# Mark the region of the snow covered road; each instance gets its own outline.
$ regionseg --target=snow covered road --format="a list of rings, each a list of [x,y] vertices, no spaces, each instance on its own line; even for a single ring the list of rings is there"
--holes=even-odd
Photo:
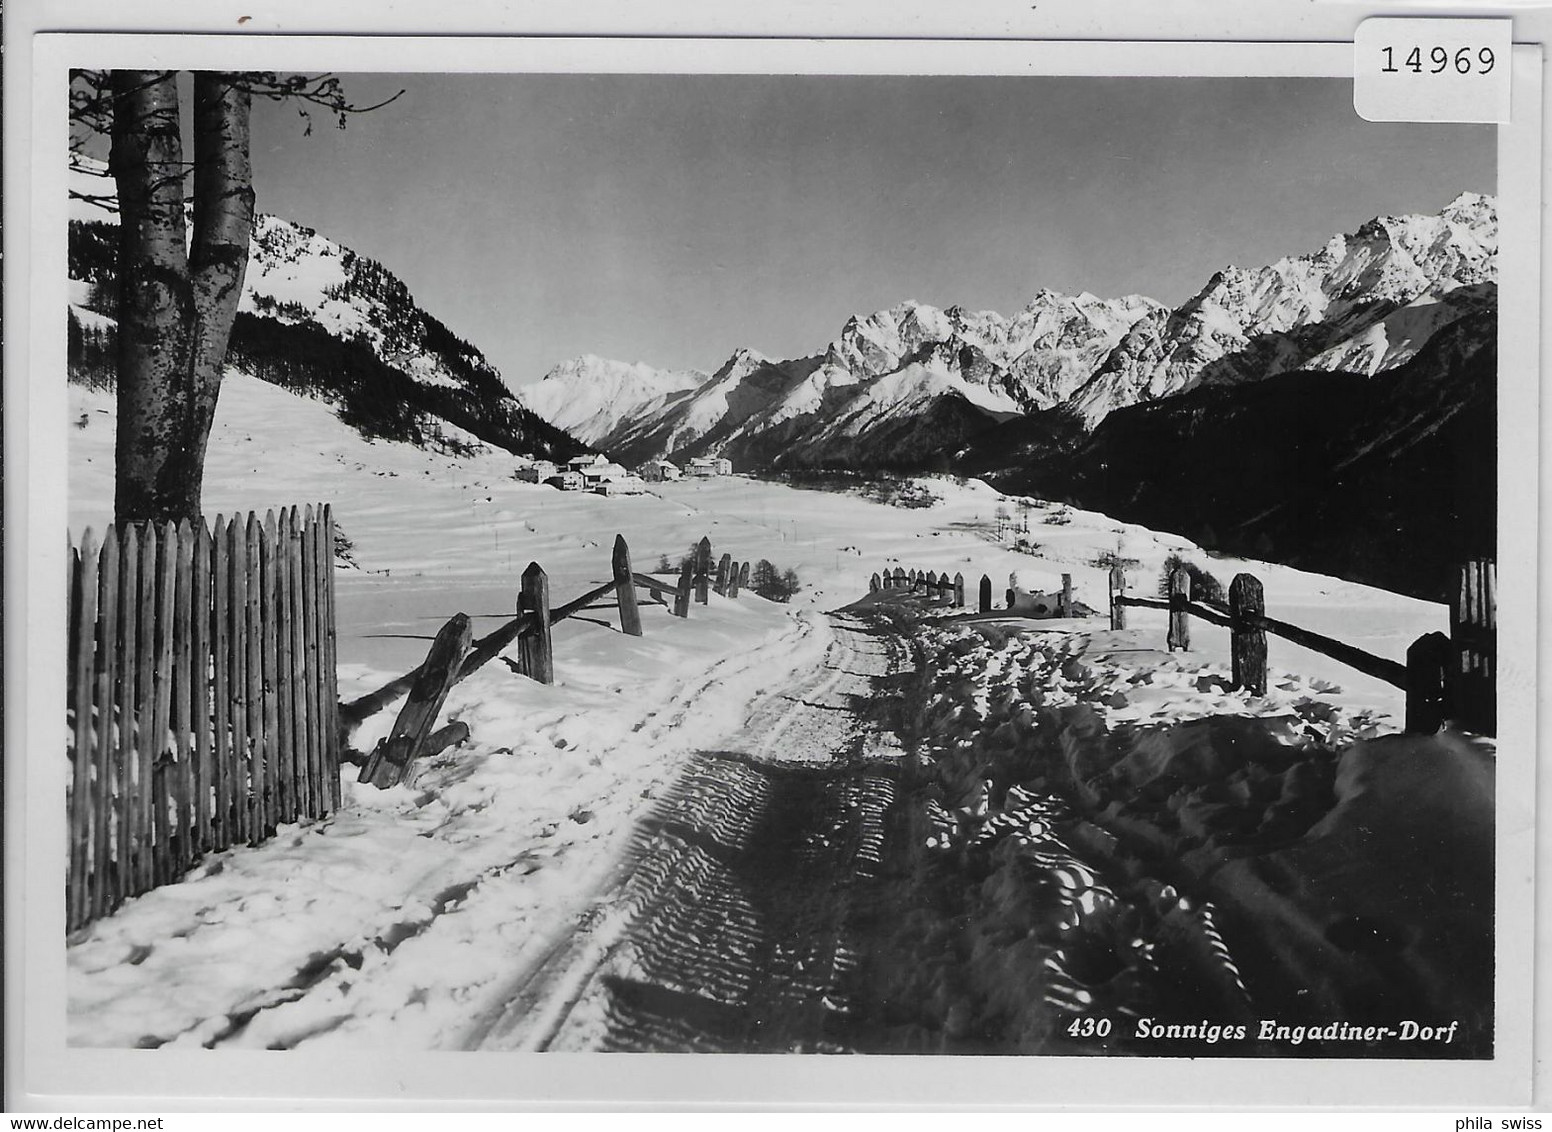
[[[825,617],[832,634],[822,663],[771,687],[753,703],[747,722],[720,750],[697,752],[635,832],[606,902],[612,912],[520,979],[503,1014],[479,1037],[482,1047],[571,1050],[778,1051],[838,1048],[825,1039],[829,1021],[847,1012],[845,977],[857,962],[857,948],[848,944],[850,913],[867,898],[880,866],[886,810],[894,797],[901,750],[873,716],[879,691],[908,664],[905,647],[891,632],[844,615]]]

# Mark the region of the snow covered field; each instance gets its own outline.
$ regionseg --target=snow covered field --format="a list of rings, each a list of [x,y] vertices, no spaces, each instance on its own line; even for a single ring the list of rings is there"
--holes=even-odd
[[[645,637],[624,637],[606,610],[565,622],[555,633],[557,683],[541,687],[495,662],[452,690],[444,715],[470,724],[472,741],[423,768],[415,783],[384,792],[348,782],[343,810],[318,825],[287,827],[267,845],[217,854],[183,881],[135,899],[70,942],[70,1042],[82,1045],[187,1044],[460,1047],[478,1013],[497,1006],[510,974],[580,921],[606,913],[589,902],[640,812],[686,757],[739,727],[756,693],[818,663],[833,631],[822,612],[856,600],[884,565],[991,576],[1000,595],[1010,569],[1047,588],[1070,571],[1078,600],[1103,610],[1107,570],[1094,562],[1105,551],[1136,559],[1131,592],[1151,592],[1166,554],[1183,552],[1226,582],[1243,567],[1264,581],[1268,613],[1398,660],[1418,634],[1447,626],[1443,607],[1277,566],[1210,559],[1185,540],[1076,510],[1059,526],[1030,513],[1036,557],[994,543],[994,514],[1003,497],[978,482],[926,481],[939,503],[917,510],[737,477],[659,485],[650,496],[603,498],[515,482],[505,453],[461,459],[359,438],[322,406],[238,374],[227,378],[210,447],[204,503],[210,513],[330,500],[358,568],[338,571],[341,696],[349,700],[416,665],[442,621],[463,610],[479,636],[512,616],[519,576],[531,559],[546,567],[556,602],[607,579],[613,535],[624,532],[639,572],[709,536],[716,552],[795,568],[804,587],[787,607],[749,595],[693,608],[686,622],[644,605]],[[1227,672],[1227,632],[1195,624],[1192,653],[1160,664],[1164,614],[1129,610],[1138,662],[1170,673],[1129,711],[1234,710],[1208,675]],[[1269,643],[1272,693],[1319,697],[1374,731],[1394,730],[1404,705],[1397,690],[1275,638]],[[112,396],[71,387],[70,520],[73,533],[109,520],[112,495]],[[353,745],[367,750],[392,722],[392,708],[365,722]],[[1104,663],[1126,666],[1127,649],[1111,647]]]

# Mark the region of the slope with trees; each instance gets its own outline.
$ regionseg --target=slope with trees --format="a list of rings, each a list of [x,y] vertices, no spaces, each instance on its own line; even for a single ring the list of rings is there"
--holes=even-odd
[[[194,161],[182,160],[178,76],[172,72],[81,72],[72,85],[76,174],[112,176],[113,188],[94,192],[82,175],[71,195],[119,212],[119,221],[71,219],[68,264],[80,298],[70,314],[69,365],[72,380],[116,387],[121,427],[116,459],[116,512],[119,522],[197,516],[204,450],[225,364],[334,404],[342,417],[365,435],[457,450],[475,439],[513,451],[564,459],[583,449],[573,438],[522,408],[481,353],[415,304],[404,284],[385,267],[291,223],[254,212],[246,133],[253,97],[287,99],[329,111],[342,125],[349,115],[377,108],[349,104],[336,78],[243,73],[194,75]],[[301,264],[335,279],[315,295],[285,292]],[[93,132],[110,134],[114,143],[106,169],[84,153]],[[327,303],[349,315],[322,323],[313,316]],[[193,194],[185,200],[183,180],[192,168]]]

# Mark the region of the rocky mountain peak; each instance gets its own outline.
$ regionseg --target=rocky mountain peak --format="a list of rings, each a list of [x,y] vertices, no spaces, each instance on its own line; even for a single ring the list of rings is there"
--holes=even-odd
[[[1493,198],[1467,192],[1439,214],[1378,217],[1348,234],[1335,234],[1314,250],[1260,266],[1222,266],[1190,300],[1173,309],[1139,294],[1106,299],[1084,291],[1072,296],[1042,286],[1013,317],[954,303],[942,309],[912,298],[874,312],[852,314],[820,354],[778,363],[751,351],[739,350],[699,390],[666,399],[602,445],[621,440],[634,453],[663,454],[711,446],[743,462],[793,461],[840,462],[903,458],[904,446],[929,443],[929,423],[967,434],[977,422],[1059,407],[1092,426],[1117,407],[1164,398],[1202,384],[1235,384],[1306,366],[1375,372],[1401,365],[1439,328],[1492,300],[1497,218]]]
[[[368,437],[466,453],[490,445],[516,453],[568,455],[581,449],[577,440],[533,414],[515,399],[490,361],[418,303],[406,285],[389,268],[304,226],[270,214],[255,215],[243,288],[228,347],[227,367],[331,405],[346,422]],[[72,209],[69,230],[72,276],[70,322],[80,332],[71,336],[71,374],[88,381],[112,380],[111,363],[106,373],[92,371],[114,352],[108,339],[117,334],[116,308],[99,297],[115,293],[117,209],[92,206]],[[111,199],[115,183],[97,175],[102,169],[83,159],[71,170],[71,188]]]
[[[1202,290],[1172,312],[1158,336],[1131,340],[1099,366],[1079,397],[1081,414],[1092,426],[1113,409],[1141,399],[1169,396],[1202,384],[1239,383],[1338,358],[1388,367],[1402,363],[1423,343],[1406,332],[1439,325],[1436,318],[1453,310],[1448,306],[1388,324],[1395,340],[1372,328],[1423,296],[1443,296],[1457,289],[1491,283],[1496,277],[1497,221],[1493,198],[1465,192],[1440,213],[1374,217],[1347,235],[1336,234],[1317,250],[1255,268],[1228,266],[1214,273]],[[1364,332],[1370,335],[1361,347],[1341,344]]]

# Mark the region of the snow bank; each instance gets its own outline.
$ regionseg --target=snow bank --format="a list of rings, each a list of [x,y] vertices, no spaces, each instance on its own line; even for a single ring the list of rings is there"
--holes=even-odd
[[[1001,625],[938,625],[920,634],[927,666],[916,725],[923,783],[918,853],[936,861],[942,889],[972,887],[960,902],[962,968],[914,989],[934,1007],[915,1019],[927,1048],[1047,1051],[1072,1045],[1066,1022],[1089,1014],[1250,1025],[1249,1037],[1206,1052],[1321,1053],[1321,1044],[1256,1046],[1256,1018],[1394,1026],[1402,1019],[1461,1028],[1450,1048],[1402,1045],[1395,1037],[1342,1048],[1344,1055],[1489,1057],[1492,1038],[1493,755],[1490,742],[1454,735],[1400,736],[1393,717],[1340,695],[1326,681],[1274,670],[1266,697],[1230,689],[1222,664],[1142,648],[1134,632],[1020,632]],[[1014,975],[993,940],[1014,941],[1023,956]],[[1105,1048],[1146,1051],[1119,1030]]]

